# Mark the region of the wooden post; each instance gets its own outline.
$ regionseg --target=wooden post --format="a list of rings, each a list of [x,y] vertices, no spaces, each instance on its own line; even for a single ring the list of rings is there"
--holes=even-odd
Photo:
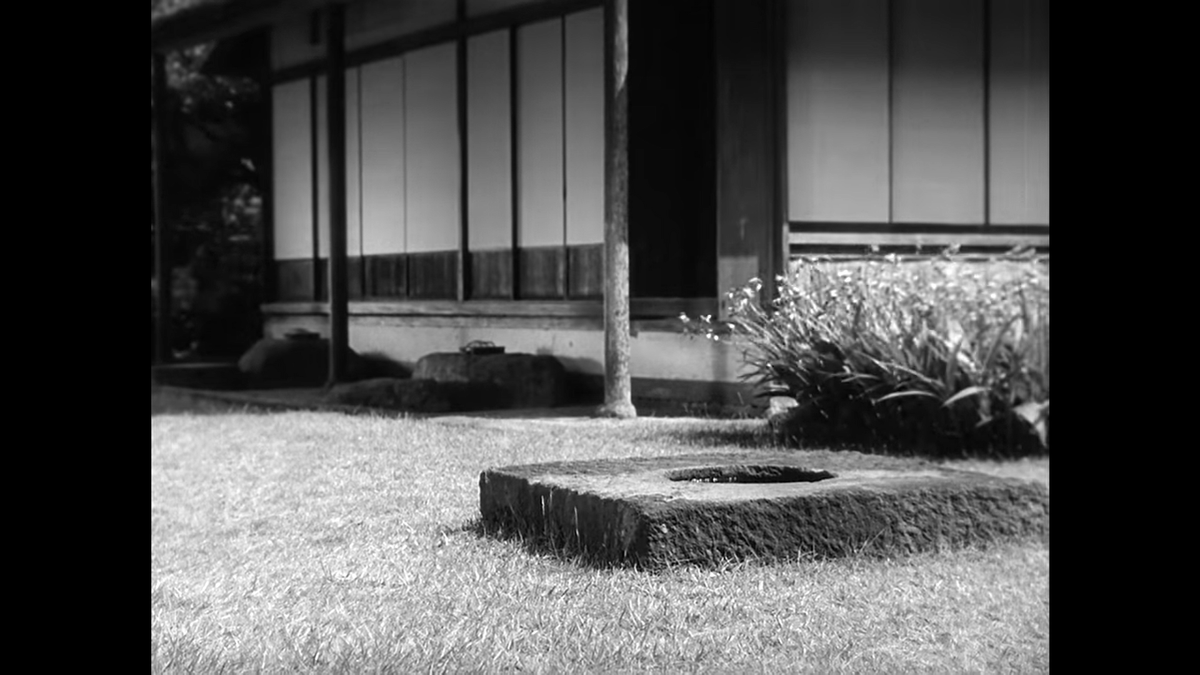
[[[330,227],[329,282],[330,322],[329,386],[345,380],[347,372],[348,330],[347,228],[345,70],[344,29],[344,5],[340,3],[329,4],[326,26],[327,30],[326,72],[327,80],[326,96],[328,152],[330,183]]]
[[[165,194],[166,123],[167,119],[165,55],[152,52],[152,122],[155,258],[157,316],[156,321],[156,361],[160,364],[168,363],[172,359],[170,332],[171,300],[171,285],[172,277],[167,246],[168,240],[168,226],[166,221]]]
[[[598,413],[603,416],[622,418],[636,418],[636,410],[632,402],[630,362],[630,312],[629,289],[630,267],[628,225],[628,87],[629,53],[628,0],[605,0],[605,66],[606,122],[604,267],[605,401]]]

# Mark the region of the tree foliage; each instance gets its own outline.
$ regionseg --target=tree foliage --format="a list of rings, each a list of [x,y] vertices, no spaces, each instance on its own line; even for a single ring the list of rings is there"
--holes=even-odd
[[[204,44],[167,53],[165,58],[167,82],[164,116],[165,169],[162,175],[167,199],[164,217],[170,228],[168,262],[171,270],[180,270],[189,283],[174,283],[175,302],[172,311],[190,324],[177,328],[176,344],[189,345],[221,325],[220,333],[238,333],[248,329],[228,326],[228,305],[257,308],[259,293],[261,175],[260,168],[270,150],[260,85],[252,79],[212,75],[203,70],[216,45]],[[151,0],[152,23],[156,18],[200,3],[204,0]],[[227,335],[208,336],[208,342],[227,340]],[[152,272],[154,229],[152,200]]]

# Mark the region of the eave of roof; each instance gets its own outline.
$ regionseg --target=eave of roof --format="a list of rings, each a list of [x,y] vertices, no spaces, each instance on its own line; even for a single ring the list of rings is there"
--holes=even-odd
[[[257,30],[224,39],[217,42],[207,56],[201,69],[203,74],[216,76],[257,78],[269,75],[269,44],[266,31]]]
[[[183,48],[198,44],[233,37],[269,25],[287,15],[306,12],[327,5],[347,0],[198,0],[189,5],[152,19],[151,32],[151,51],[164,51]]]

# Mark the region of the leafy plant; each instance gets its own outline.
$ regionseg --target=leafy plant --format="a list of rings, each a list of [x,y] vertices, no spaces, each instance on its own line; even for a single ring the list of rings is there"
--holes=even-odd
[[[170,51],[165,58],[166,89],[162,102],[164,164],[160,176],[166,196],[161,212],[167,230],[164,266],[171,288],[170,320],[171,346],[174,358],[239,356],[262,334],[258,306],[263,299],[262,237],[262,196],[267,176],[260,169],[271,154],[268,114],[269,91],[253,78],[209,73],[204,68],[214,53],[215,42]],[[151,0],[152,24],[173,13],[214,4],[200,0]],[[152,285],[156,276],[155,249],[158,226],[153,191],[155,149],[152,142],[151,244],[150,248]],[[152,294],[152,326],[158,310]]]
[[[912,259],[874,254],[850,263],[820,256],[799,259],[789,275],[780,277],[773,301],[761,301],[762,281],[757,279],[726,294],[727,321],[680,316],[689,330],[714,340],[731,339],[745,346],[746,378],[760,385],[763,395],[793,397],[797,402],[780,429],[791,440],[834,442],[953,455],[986,451],[1010,453],[1035,448],[1048,451],[1049,350],[1049,263],[1025,251],[980,261],[962,256],[953,248],[934,258]]]

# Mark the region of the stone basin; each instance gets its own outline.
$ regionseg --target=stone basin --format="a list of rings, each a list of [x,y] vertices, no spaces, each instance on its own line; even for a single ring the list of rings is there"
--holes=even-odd
[[[1040,484],[942,468],[923,462],[886,461],[857,453],[734,453],[547,463],[489,469],[480,474],[480,508],[485,531],[501,536],[519,536],[532,544],[592,564],[659,568],[679,564],[719,565],[731,561],[762,559],[782,561],[862,555],[887,557],[1002,540],[1049,537],[1049,489]]]

